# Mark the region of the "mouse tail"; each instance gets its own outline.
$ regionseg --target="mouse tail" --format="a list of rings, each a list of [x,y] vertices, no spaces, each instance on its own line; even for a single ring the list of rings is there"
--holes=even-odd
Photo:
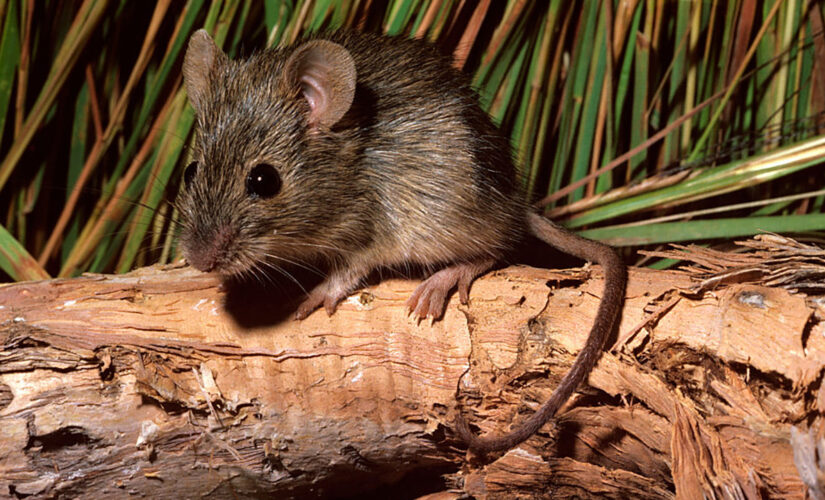
[[[456,418],[456,426],[459,437],[468,444],[469,448],[479,452],[489,452],[505,450],[513,447],[527,439],[542,427],[570,397],[587,377],[597,362],[622,307],[627,277],[627,271],[619,256],[610,246],[575,235],[537,214],[530,212],[527,216],[528,227],[534,235],[550,245],[566,253],[601,265],[605,275],[605,285],[601,301],[587,341],[571,368],[559,384],[549,399],[529,418],[513,431],[504,435],[491,437],[480,437],[473,434],[459,409]]]

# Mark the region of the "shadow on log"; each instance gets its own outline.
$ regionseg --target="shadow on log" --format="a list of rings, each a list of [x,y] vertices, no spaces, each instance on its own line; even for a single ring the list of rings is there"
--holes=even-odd
[[[632,269],[620,328],[588,383],[540,433],[512,451],[488,458],[468,454],[452,432],[457,391],[477,432],[501,432],[536,409],[565,374],[588,333],[603,284],[599,267],[561,272],[516,266],[489,274],[474,283],[468,308],[454,298],[441,322],[417,324],[407,317],[403,304],[416,283],[390,279],[348,298],[331,318],[319,311],[300,323],[289,319],[289,294],[222,291],[213,277],[185,268],[145,268],[122,276],[95,276],[0,286],[0,496],[23,497],[121,498],[136,494],[156,498],[345,497],[358,494],[399,498],[519,497],[688,498],[739,496],[743,498],[805,498],[806,488],[794,463],[794,447],[812,497],[819,494],[817,455],[825,393],[821,386],[825,354],[822,300],[755,283],[729,282],[702,288],[687,273]]]

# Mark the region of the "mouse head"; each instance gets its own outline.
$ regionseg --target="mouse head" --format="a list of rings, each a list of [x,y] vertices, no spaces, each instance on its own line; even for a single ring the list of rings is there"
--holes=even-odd
[[[192,163],[184,171],[184,187],[178,199],[182,224],[181,243],[183,254],[191,265],[203,271],[215,270],[227,276],[252,272],[264,265],[278,265],[278,260],[293,262],[335,248],[334,235],[346,232],[346,222],[338,211],[329,207],[324,200],[338,203],[343,193],[351,193],[353,180],[351,165],[356,153],[346,132],[333,129],[351,107],[355,92],[356,73],[353,58],[343,46],[326,40],[313,40],[292,48],[261,52],[245,60],[231,61],[203,29],[191,36],[183,66],[184,84],[197,117],[197,132]]]
[[[250,81],[241,83],[264,85],[271,92],[273,86],[278,86],[287,91],[299,88],[309,107],[306,118],[311,127],[331,127],[348,111],[354,98],[356,78],[354,61],[348,51],[340,45],[326,40],[313,40],[294,48],[282,64],[283,56],[268,57],[270,53],[259,54],[247,62],[250,67],[256,63],[267,62],[271,64],[261,64],[261,71],[274,70],[279,74],[258,74],[259,82],[250,74],[222,75],[239,77],[248,76]],[[220,89],[220,83],[213,83],[214,77],[232,64],[206,31],[202,29],[194,33],[190,39],[183,66],[184,82],[191,104],[200,117],[209,112]],[[260,62],[256,59],[270,59]]]

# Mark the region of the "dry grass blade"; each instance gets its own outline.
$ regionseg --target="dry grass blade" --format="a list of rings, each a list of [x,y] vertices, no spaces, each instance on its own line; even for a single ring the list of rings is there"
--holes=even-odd
[[[722,284],[746,283],[780,287],[790,291],[816,295],[825,294],[825,249],[816,245],[802,243],[791,238],[773,234],[761,234],[750,240],[740,241],[735,243],[747,250],[734,253],[711,249],[695,245],[674,245],[672,250],[644,251],[645,255],[689,261],[695,264],[686,268],[699,283],[692,289],[696,293],[711,290]]]

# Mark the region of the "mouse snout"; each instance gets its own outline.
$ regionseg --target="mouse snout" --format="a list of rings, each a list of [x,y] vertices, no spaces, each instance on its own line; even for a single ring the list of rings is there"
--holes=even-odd
[[[203,251],[200,249],[187,252],[186,259],[188,263],[197,269],[203,272],[211,272],[215,267],[218,257],[215,252]]]
[[[227,228],[222,228],[209,235],[205,235],[196,243],[191,243],[184,246],[184,254],[188,263],[197,269],[203,272],[219,271],[230,261],[229,250],[233,237],[231,231]]]

